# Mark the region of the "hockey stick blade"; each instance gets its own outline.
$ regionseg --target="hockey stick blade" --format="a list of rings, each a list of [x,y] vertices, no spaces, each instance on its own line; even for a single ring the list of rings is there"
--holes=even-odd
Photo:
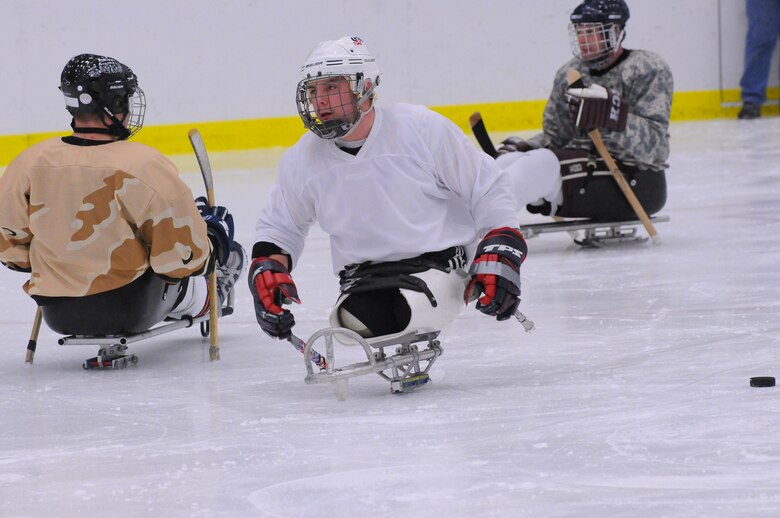
[[[493,158],[498,156],[496,149],[484,125],[480,112],[475,112],[470,116],[469,121],[472,131],[477,141],[484,152]]]
[[[197,129],[194,128],[188,131],[188,136],[197,160],[203,179],[209,200],[209,205],[214,205],[213,194],[213,181],[211,165],[202,136]]]

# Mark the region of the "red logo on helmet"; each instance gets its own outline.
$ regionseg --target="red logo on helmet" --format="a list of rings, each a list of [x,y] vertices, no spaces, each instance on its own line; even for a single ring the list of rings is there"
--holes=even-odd
[[[351,37],[351,39],[353,43],[355,46],[359,46],[363,45],[363,42],[361,38],[357,37]]]

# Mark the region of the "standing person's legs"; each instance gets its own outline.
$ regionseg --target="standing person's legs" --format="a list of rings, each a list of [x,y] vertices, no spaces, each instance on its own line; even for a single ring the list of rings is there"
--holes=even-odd
[[[773,51],[778,37],[780,14],[780,0],[746,0],[746,5],[748,20],[748,30],[746,38],[744,71],[740,83],[742,91],[741,96],[744,104],[750,104],[760,106],[766,99],[766,90]]]

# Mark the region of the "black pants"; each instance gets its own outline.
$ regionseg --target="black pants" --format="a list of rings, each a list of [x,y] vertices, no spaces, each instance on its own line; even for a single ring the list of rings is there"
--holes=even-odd
[[[143,332],[165,319],[178,302],[179,295],[186,289],[187,278],[175,285],[167,284],[150,269],[139,278],[129,284],[114,290],[84,297],[33,297],[41,307],[44,320],[49,327],[57,333],[67,335],[113,335],[130,334]]]

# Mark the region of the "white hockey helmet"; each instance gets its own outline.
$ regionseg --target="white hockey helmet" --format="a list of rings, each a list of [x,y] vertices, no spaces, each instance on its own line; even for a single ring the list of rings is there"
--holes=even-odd
[[[302,65],[300,80],[297,87],[296,97],[298,112],[306,127],[320,137],[326,139],[331,139],[345,136],[356,127],[363,113],[360,108],[374,96],[374,91],[380,80],[380,71],[375,59],[360,37],[354,36],[324,41],[316,45]],[[349,81],[352,97],[354,120],[321,120],[310,94],[310,83],[326,77],[343,77]]]

